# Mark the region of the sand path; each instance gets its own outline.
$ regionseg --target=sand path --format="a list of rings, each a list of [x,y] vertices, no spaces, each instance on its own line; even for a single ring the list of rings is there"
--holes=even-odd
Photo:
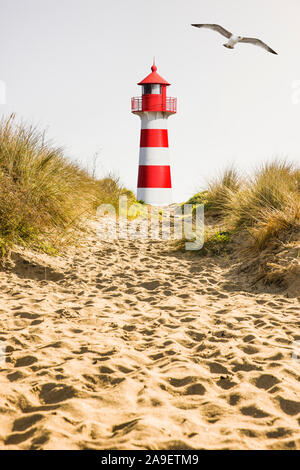
[[[296,341],[300,340],[299,300],[274,293],[251,291],[241,278],[234,275],[229,260],[196,257],[180,253],[170,253],[164,240],[101,240],[91,226],[80,248],[69,251],[63,258],[56,258],[24,252],[14,255],[14,266],[0,273],[1,294],[0,303],[0,345],[7,355],[0,360],[0,447],[6,449],[217,449],[300,449],[300,402],[299,398],[300,362],[292,358]]]

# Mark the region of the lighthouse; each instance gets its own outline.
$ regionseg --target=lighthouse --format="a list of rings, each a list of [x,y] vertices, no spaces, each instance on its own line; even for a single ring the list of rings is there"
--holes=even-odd
[[[170,84],[158,74],[156,65],[153,63],[150,74],[137,84],[142,87],[142,96],[131,98],[131,111],[139,116],[141,120],[141,126],[138,175],[137,192],[137,200],[143,200],[145,203],[156,206],[162,206],[172,204],[172,189],[169,150],[167,120],[169,116],[177,112],[177,98],[167,97],[167,88]]]

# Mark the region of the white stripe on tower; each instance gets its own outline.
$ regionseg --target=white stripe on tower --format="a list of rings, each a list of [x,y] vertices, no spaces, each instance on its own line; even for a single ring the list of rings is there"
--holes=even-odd
[[[141,129],[167,129],[167,116],[160,112],[148,112],[145,116],[145,114],[141,116]]]
[[[139,165],[170,165],[169,148],[157,147],[140,147],[139,158]]]

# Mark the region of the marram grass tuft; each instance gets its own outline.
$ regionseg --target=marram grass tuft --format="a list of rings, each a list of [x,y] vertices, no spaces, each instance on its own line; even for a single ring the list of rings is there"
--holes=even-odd
[[[110,176],[99,181],[86,170],[81,168],[79,164],[70,161],[64,155],[62,149],[54,146],[45,140],[45,134],[41,132],[35,127],[16,122],[15,115],[11,116],[0,121],[0,256],[6,255],[13,243],[24,244],[51,252],[64,241],[69,240],[67,234],[79,227],[82,219],[95,214],[96,208],[103,203],[110,203],[117,207],[120,194],[126,194],[131,202],[136,201],[133,193],[121,187],[117,179]]]

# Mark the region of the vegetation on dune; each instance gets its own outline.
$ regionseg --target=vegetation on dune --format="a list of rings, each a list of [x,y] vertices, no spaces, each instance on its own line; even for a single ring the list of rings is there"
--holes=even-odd
[[[197,193],[184,203],[182,204],[190,204],[195,205],[202,204],[206,205],[207,201],[207,197],[208,191],[202,191]]]
[[[205,229],[204,243],[203,247],[200,252],[203,255],[211,254],[216,255],[227,253],[231,251],[229,244],[232,236],[231,232],[224,230],[225,231],[219,230]]]
[[[292,247],[300,243],[300,168],[286,161],[275,160],[259,167],[251,177],[242,179],[233,167],[226,171],[218,178],[210,183],[207,190],[197,194],[187,202],[194,204],[204,204],[206,221],[205,234],[204,245],[198,253],[204,255],[227,254],[231,252],[238,254],[241,259],[247,259],[256,262],[265,258],[260,254],[265,250],[273,255],[288,246]],[[279,264],[266,260],[263,269],[263,275],[265,279],[271,282],[282,280],[283,272],[286,276],[289,272],[300,273],[300,266],[299,249],[298,254],[293,262],[283,268],[281,258]],[[181,249],[184,245],[184,240],[179,245]]]
[[[97,207],[103,203],[110,203],[117,207],[119,195],[126,194],[131,203],[135,201],[133,193],[121,187],[117,179],[110,177],[98,180],[87,170],[82,169],[79,164],[70,161],[64,156],[63,151],[45,140],[45,135],[36,128],[25,124],[16,122],[15,115],[11,116],[0,121],[0,255],[5,255],[13,244],[25,244],[52,253],[63,243],[67,243],[81,225],[82,217],[93,215]]]
[[[227,169],[218,177],[209,183],[207,192],[206,196],[206,200],[205,209],[210,212],[211,215],[218,216],[222,216],[226,214],[226,211],[230,211],[230,202],[234,194],[238,192],[241,186],[241,180],[236,169],[232,168]]]
[[[225,170],[222,176],[208,184],[208,190],[198,193],[187,202],[197,205],[204,204],[206,217],[216,218],[219,227],[217,231],[209,235],[208,240],[218,233],[227,233],[233,235],[243,234],[244,246],[257,252],[265,248],[273,239],[299,227],[300,223],[300,169],[288,162],[276,160],[259,167],[252,177],[242,179],[234,169]]]
[[[208,183],[208,190],[202,191],[197,193],[188,200],[185,204],[191,204],[195,206],[202,204],[204,205],[204,209],[212,216],[222,216],[226,210],[228,202],[234,193],[238,191],[241,185],[241,181],[237,171],[233,167],[227,169],[215,179]]]

